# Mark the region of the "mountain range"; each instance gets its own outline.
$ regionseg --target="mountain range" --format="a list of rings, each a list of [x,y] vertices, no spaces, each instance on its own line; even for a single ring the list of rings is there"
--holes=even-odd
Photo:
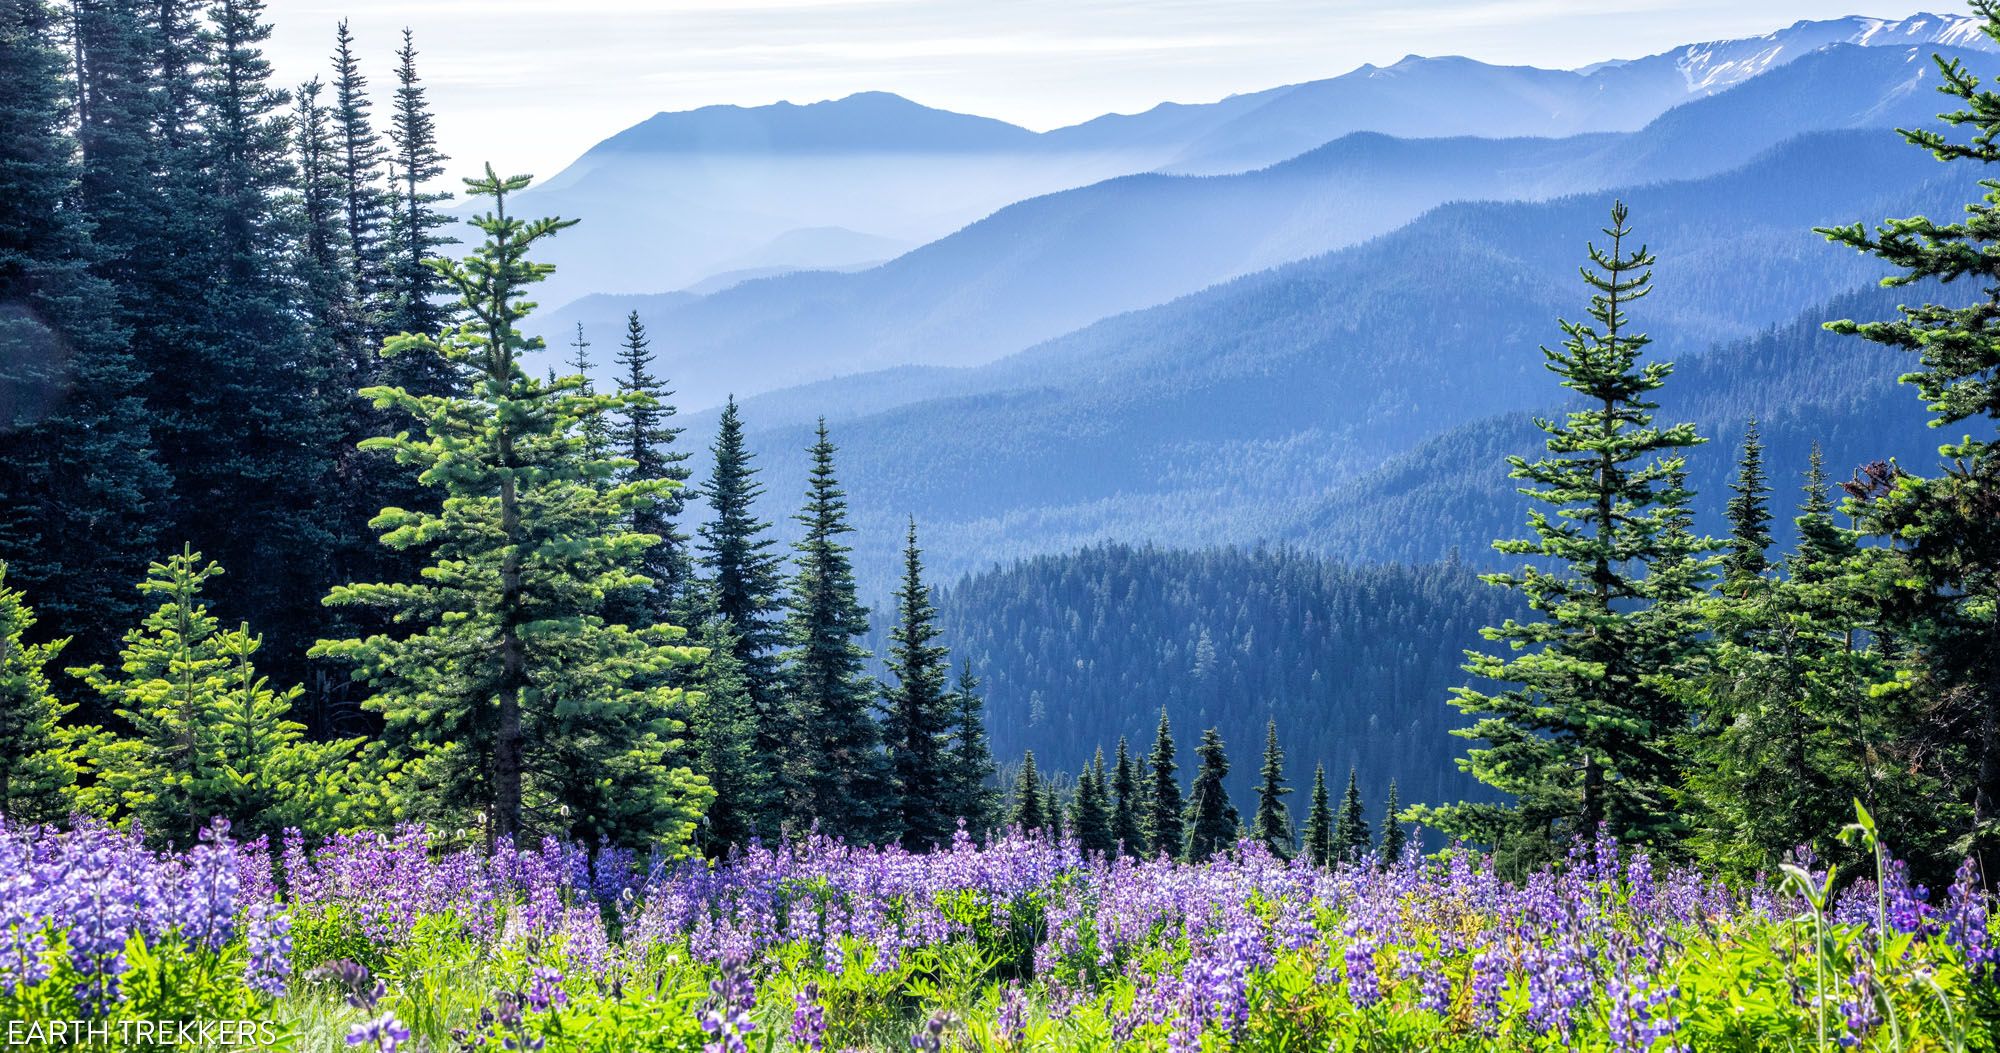
[[[937,110],[882,92],[827,101],[748,108],[720,106],[659,114],[603,141],[523,198],[523,207],[585,220],[552,249],[559,270],[542,295],[551,307],[589,293],[650,293],[684,288],[729,270],[852,265],[880,259],[870,240],[925,244],[1012,202],[1117,176],[1153,171],[1205,174],[1242,172],[1281,162],[1353,132],[1370,131],[1402,137],[1477,136],[1558,136],[1637,129],[1677,104],[1731,88],[1830,44],[1991,48],[1967,17],[1918,15],[1898,20],[1855,18],[1799,23],[1759,38],[1692,45],[1657,55],[1567,71],[1497,66],[1457,57],[1410,57],[1386,67],[1366,66],[1340,76],[1197,104],[1166,103],[1138,115],[1110,115],[1041,134],[991,119]],[[795,230],[842,230],[858,243],[845,255],[797,260],[762,251]]]

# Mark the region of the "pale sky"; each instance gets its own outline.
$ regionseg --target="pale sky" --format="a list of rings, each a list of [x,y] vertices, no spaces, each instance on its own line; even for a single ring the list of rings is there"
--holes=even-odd
[[[1135,112],[1161,101],[1204,102],[1235,93],[1337,75],[1364,63],[1389,64],[1408,54],[1462,54],[1488,62],[1564,68],[1658,52],[1682,43],[1762,34],[1801,19],[1964,12],[1964,0],[1938,0],[1915,7],[1865,0],[1139,0],[379,0],[268,0],[268,16],[277,24],[270,53],[281,82],[288,86],[325,71],[336,21],[349,18],[382,113],[386,113],[400,31],[412,27],[454,180],[489,160],[502,170],[550,176],[594,143],[656,112],[716,104],[805,103],[866,90],[892,91],[931,106],[994,117],[1041,130],[1112,112]]]

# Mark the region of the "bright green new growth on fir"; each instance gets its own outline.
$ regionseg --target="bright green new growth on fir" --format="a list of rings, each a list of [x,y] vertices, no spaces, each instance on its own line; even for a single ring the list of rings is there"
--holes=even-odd
[[[49,683],[48,666],[57,659],[69,641],[27,642],[37,620],[21,591],[6,584],[7,565],[0,562],[0,741],[8,744],[0,752],[0,814],[27,823],[59,822],[70,815],[75,805],[79,750],[86,731],[66,726],[63,719],[77,706],[57,700]]]
[[[1690,588],[1699,541],[1675,535],[1686,492],[1672,482],[1683,466],[1675,451],[1701,442],[1691,425],[1654,426],[1649,396],[1666,383],[1671,364],[1640,361],[1648,339],[1630,331],[1627,307],[1650,292],[1652,257],[1643,247],[1628,252],[1627,210],[1621,202],[1612,208],[1608,250],[1591,243],[1582,276],[1593,293],[1588,322],[1559,321],[1567,340],[1559,349],[1542,348],[1546,366],[1581,403],[1561,420],[1539,419],[1549,456],[1537,461],[1511,457],[1512,476],[1535,503],[1528,515],[1532,538],[1496,542],[1497,551],[1537,560],[1516,572],[1486,575],[1488,583],[1519,591],[1540,619],[1508,622],[1484,634],[1506,644],[1513,657],[1468,652],[1468,673],[1508,686],[1490,693],[1469,687],[1456,691],[1458,706],[1479,720],[1458,734],[1485,743],[1471,750],[1460,767],[1514,799],[1510,806],[1449,808],[1441,817],[1458,832],[1503,842],[1512,831],[1530,839],[1523,849],[1537,852],[1608,823],[1619,836],[1644,840],[1668,836],[1679,826],[1670,792],[1678,778],[1675,742],[1685,720],[1672,692],[1656,674],[1674,662],[1685,619],[1666,613]]]
[[[138,591],[161,602],[158,608],[125,636],[117,670],[94,665],[70,670],[100,694],[132,731],[122,736],[92,735],[86,747],[92,779],[79,798],[85,810],[111,818],[132,818],[151,836],[186,847],[213,816],[225,816],[242,835],[276,834],[288,826],[326,832],[353,810],[349,795],[364,782],[352,760],[360,740],[307,742],[304,727],[288,718],[303,689],[276,690],[257,672],[253,657],[262,643],[244,627],[227,631],[202,600],[203,587],[223,569],[189,549],[165,562],[153,564]]]
[[[521,294],[552,269],[528,259],[530,247],[574,221],[517,218],[506,213],[507,196],[528,186],[527,176],[500,178],[490,170],[467,188],[494,200],[492,210],[473,219],[486,240],[464,261],[431,260],[434,271],[457,295],[462,321],[436,335],[405,333],[387,341],[385,355],[434,354],[450,367],[463,394],[426,394],[388,385],[363,391],[379,407],[401,409],[423,425],[423,433],[369,439],[365,447],[386,450],[443,496],[437,511],[387,508],[373,521],[385,545],[431,558],[418,580],[338,586],[326,603],[378,607],[394,615],[397,631],[319,643],[313,654],[350,663],[387,724],[385,744],[402,769],[393,783],[402,810],[455,822],[477,818],[489,840],[561,832],[589,841],[685,844],[711,794],[704,782],[676,761],[683,691],[666,682],[673,669],[698,657],[672,625],[634,629],[605,620],[606,608],[650,584],[632,569],[657,538],[630,529],[631,513],[675,485],[670,480],[613,480],[624,460],[589,456],[583,434],[587,422],[648,396],[587,394],[578,376],[545,383],[526,375],[518,360],[541,345],[516,327],[532,306]]]

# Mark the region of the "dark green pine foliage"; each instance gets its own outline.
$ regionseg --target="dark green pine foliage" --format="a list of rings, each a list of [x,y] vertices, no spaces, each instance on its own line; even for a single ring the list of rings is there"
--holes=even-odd
[[[1110,796],[1104,759],[1101,748],[1078,781],[1073,803],[1070,830],[1080,849],[1087,853],[1108,857],[1117,851],[1118,845],[1113,831]]]
[[[1123,853],[1143,858],[1146,854],[1146,844],[1143,826],[1144,812],[1144,798],[1139,771],[1130,756],[1127,740],[1121,736],[1118,742],[1111,786],[1113,811],[1112,832]]]
[[[405,768],[397,784],[401,806],[456,825],[479,820],[489,842],[505,835],[526,843],[546,833],[631,844],[684,844],[711,795],[695,774],[677,764],[684,693],[669,683],[695,656],[672,625],[633,630],[601,616],[611,598],[637,585],[632,569],[649,540],[629,530],[630,509],[665,482],[605,484],[617,462],[585,458],[579,433],[585,418],[621,408],[617,397],[583,395],[573,377],[549,387],[531,378],[518,363],[542,344],[518,331],[518,322],[533,306],[524,293],[551,268],[528,260],[528,250],[572,221],[521,219],[507,213],[507,196],[528,186],[525,175],[503,179],[489,171],[467,188],[494,201],[475,221],[487,239],[467,262],[437,261],[438,275],[457,290],[468,320],[435,336],[406,334],[391,339],[386,352],[436,355],[475,379],[464,395],[427,395],[385,385],[364,392],[382,408],[396,408],[424,422],[423,434],[370,439],[444,495],[439,512],[388,508],[375,521],[388,547],[424,552],[432,561],[415,581],[337,586],[326,602],[375,608],[395,615],[389,632],[319,643],[314,654],[350,664],[387,724],[386,744]]]
[[[1027,751],[1024,756],[1014,782],[1012,807],[1007,818],[1008,824],[1022,831],[1042,830],[1047,824],[1044,808],[1044,791],[1036,769],[1033,751]]]
[[[697,695],[687,719],[693,770],[705,777],[714,796],[705,813],[701,829],[701,843],[708,856],[719,856],[759,835],[761,822],[771,813],[769,764],[755,753],[756,716],[727,621],[716,617],[705,617],[694,642],[706,652],[693,681]]]
[[[1378,856],[1383,866],[1392,866],[1400,862],[1408,842],[1408,837],[1399,817],[1400,805],[1396,783],[1391,779],[1386,798],[1381,839],[1378,849]]]
[[[1747,425],[1736,477],[1731,484],[1732,496],[1724,508],[1730,527],[1723,564],[1723,588],[1732,593],[1740,592],[1749,579],[1762,575],[1771,567],[1768,553],[1772,540],[1768,499],[1770,492],[1763,466],[1763,447],[1756,422],[1753,418]]]
[[[218,600],[269,635],[268,665],[289,675],[302,672],[299,657],[318,631],[320,611],[305,598],[322,593],[332,577],[331,555],[342,541],[317,505],[333,484],[340,430],[326,394],[330,363],[301,320],[291,279],[290,219],[282,206],[295,187],[286,93],[269,87],[270,67],[262,50],[270,35],[261,0],[219,0],[209,9],[209,54],[195,85],[202,115],[199,153],[206,190],[201,213],[207,232],[178,251],[201,260],[194,287],[177,293],[171,309],[187,311],[172,362],[162,363],[153,386],[164,460],[174,476],[182,535],[225,566],[256,569],[222,581]]]
[[[783,632],[777,620],[780,558],[771,550],[776,542],[766,536],[771,524],[757,519],[753,505],[763,492],[743,436],[741,419],[732,397],[724,408],[713,445],[711,474],[703,490],[713,518],[700,527],[698,549],[707,580],[707,602],[715,615],[727,621],[753,712],[755,753],[769,767],[790,754],[790,731],[778,661]],[[778,834],[781,816],[772,810],[759,818],[758,831],[768,838]],[[790,787],[773,786],[773,808],[793,795]]]
[[[950,806],[947,815],[954,820],[962,820],[969,831],[985,834],[999,819],[999,792],[992,784],[995,773],[995,763],[986,726],[984,701],[978,690],[978,683],[968,663],[962,667],[950,701],[955,717],[948,760]]]
[[[1279,743],[1275,720],[1267,724],[1266,742],[1260,767],[1256,809],[1250,832],[1251,838],[1261,842],[1280,858],[1291,858],[1296,840],[1289,812],[1282,799],[1294,791],[1284,784],[1284,752]]]
[[[61,639],[45,643],[29,642],[37,620],[21,591],[6,583],[7,565],[0,562],[0,740],[8,744],[0,753],[0,814],[17,823],[53,823],[67,820],[75,809],[79,747],[86,733],[68,724],[64,719],[77,705],[59,701],[51,688],[48,666],[60,656],[69,641]]]
[[[1303,847],[1308,859],[1316,866],[1324,867],[1330,864],[1335,854],[1334,819],[1326,784],[1323,764],[1315,767],[1314,779],[1306,825]]]
[[[666,621],[693,600],[689,538],[676,524],[685,507],[688,453],[672,448],[683,429],[669,425],[677,410],[670,400],[674,394],[649,369],[654,356],[644,327],[636,310],[628,318],[627,332],[618,355],[620,370],[616,391],[630,400],[612,427],[610,441],[617,455],[630,461],[620,477],[625,481],[667,481],[676,485],[633,510],[634,531],[660,538],[644,555],[640,571],[648,580],[632,620],[636,626]]]
[[[1331,849],[1338,861],[1357,862],[1368,853],[1371,843],[1371,834],[1359,788],[1356,769],[1350,768],[1350,775],[1343,801],[1331,833]]]
[[[906,847],[914,849],[948,842],[958,817],[945,810],[955,780],[949,743],[959,715],[948,690],[949,653],[941,643],[929,587],[925,582],[914,519],[907,532],[903,579],[896,595],[898,622],[892,633],[887,665],[896,684],[884,687],[882,699],[884,741],[888,751],[899,838]]]
[[[1144,838],[1149,852],[1155,856],[1164,854],[1170,858],[1181,858],[1184,847],[1184,823],[1175,756],[1176,750],[1167,713],[1162,709],[1154,745],[1148,755],[1145,791]]]
[[[84,635],[71,657],[106,658],[119,632],[138,615],[128,586],[143,573],[159,526],[167,479],[153,455],[149,420],[140,394],[147,375],[136,360],[116,312],[116,288],[93,270],[113,270],[107,249],[92,243],[78,208],[86,200],[68,127],[71,120],[54,16],[41,0],[9,0],[0,6],[0,233],[0,561],[7,562],[12,586],[32,592],[56,633]],[[108,110],[143,104],[122,69],[95,85]],[[142,165],[146,146],[121,125],[121,164]],[[84,125],[102,152],[114,146],[103,127]],[[90,14],[96,32],[111,33],[109,14]],[[120,21],[114,31],[130,34],[134,28]]]
[[[1895,679],[1963,749],[1963,761],[1950,766],[1958,796],[1971,810],[1957,831],[1980,852],[1989,873],[2000,861],[2000,599],[2000,335],[2000,285],[1990,281],[2000,249],[2000,183],[1986,179],[1982,200],[1968,204],[1960,221],[1945,224],[1921,217],[1886,221],[1871,232],[1861,224],[1823,231],[1830,239],[1870,255],[1897,271],[1884,282],[1893,287],[1971,279],[1978,288],[1944,303],[1905,305],[1893,321],[1831,323],[1830,329],[1912,354],[1917,362],[1904,380],[1917,388],[1936,428],[1956,428],[1932,476],[1879,468],[1849,485],[1850,507],[1868,532],[1896,543],[1879,557],[1893,568],[1878,601],[1894,634],[1915,644]],[[1958,59],[1939,59],[1943,93],[1958,101],[1959,109],[1941,116],[1948,128],[1904,130],[1903,137],[1945,162],[1968,162],[1974,172],[2000,161],[2000,93],[1983,87]],[[2000,2],[1973,0],[1987,37],[2000,42]]]
[[[835,448],[822,421],[810,454],[812,463],[805,506],[795,518],[805,530],[795,549],[795,573],[785,621],[784,685],[788,710],[780,714],[787,732],[785,752],[773,755],[783,772],[785,818],[801,828],[816,823],[821,833],[855,842],[881,836],[900,838],[911,844],[932,844],[937,822],[907,817],[884,786],[881,731],[872,714],[874,699],[866,669],[869,655],[858,641],[868,633],[867,610],[858,602],[849,546],[841,540],[849,533],[846,498],[835,475]],[[936,763],[942,751],[941,733],[924,743],[931,751],[911,811],[931,815],[943,804]],[[897,741],[896,785],[901,786],[904,743]],[[942,706],[945,673],[936,673],[936,704]]]
[[[354,372],[349,348],[363,340],[345,259],[344,197],[337,168],[338,146],[328,106],[320,100],[325,87],[316,77],[295,90],[292,129],[297,170],[296,213],[297,241],[296,268],[311,339],[326,345],[315,354],[330,363],[323,395],[333,403],[329,412],[341,412],[349,401],[363,406],[356,393],[370,375]]]
[[[1677,742],[1686,720],[1675,691],[1658,675],[1686,628],[1680,618],[1653,619],[1648,612],[1660,593],[1687,590],[1690,553],[1669,537],[1668,519],[1678,511],[1661,503],[1662,491],[1683,465],[1674,451],[1701,442],[1691,425],[1655,427],[1648,396],[1666,383],[1671,364],[1639,361],[1649,340],[1630,331],[1627,308],[1650,291],[1652,256],[1643,248],[1628,250],[1627,210],[1621,202],[1612,208],[1608,251],[1591,244],[1583,277],[1593,293],[1589,322],[1560,322],[1567,341],[1558,350],[1543,349],[1547,366],[1581,403],[1562,420],[1538,420],[1550,456],[1537,461],[1511,457],[1512,474],[1538,506],[1528,512],[1532,538],[1495,543],[1497,551],[1533,560],[1518,572],[1487,575],[1487,582],[1519,592],[1539,619],[1506,621],[1485,636],[1508,645],[1513,658],[1470,652],[1466,671],[1504,686],[1491,694],[1469,686],[1456,690],[1456,704],[1478,721],[1457,734],[1483,742],[1462,761],[1463,768],[1512,799],[1507,806],[1470,806],[1447,810],[1445,820],[1456,833],[1499,844],[1523,860],[1548,855],[1571,836],[1589,836],[1604,822],[1619,838],[1659,842],[1681,828],[1670,795],[1680,776]],[[1642,571],[1671,566],[1677,572],[1658,582]]]
[[[1226,786],[1229,764],[1224,744],[1218,729],[1210,728],[1205,731],[1196,751],[1198,762],[1196,773],[1188,793],[1186,859],[1191,862],[1203,862],[1233,847],[1238,835],[1239,815],[1229,800]]]
[[[331,121],[336,139],[333,166],[339,186],[341,220],[344,228],[347,276],[357,314],[368,321],[355,349],[357,362],[372,379],[377,367],[375,352],[384,333],[380,313],[389,278],[387,229],[393,203],[384,177],[387,153],[371,117],[372,104],[346,19],[337,24],[335,52],[332,57],[334,98]]]
[[[1060,772],[1057,777],[1052,777],[1043,781],[1043,794],[1041,808],[1041,813],[1045,823],[1044,832],[1049,839],[1060,841],[1066,837],[1066,811],[1057,785]]]
[[[446,300],[449,285],[426,261],[456,240],[440,232],[452,222],[437,207],[452,195],[427,188],[444,174],[446,158],[437,146],[434,122],[417,69],[412,33],[406,28],[398,55],[397,86],[389,134],[391,145],[388,157],[392,202],[386,227],[386,272],[381,325],[385,333],[429,334],[439,331],[452,320],[452,309]],[[412,348],[387,363],[387,382],[418,394],[447,394],[456,391],[460,377],[443,358]]]

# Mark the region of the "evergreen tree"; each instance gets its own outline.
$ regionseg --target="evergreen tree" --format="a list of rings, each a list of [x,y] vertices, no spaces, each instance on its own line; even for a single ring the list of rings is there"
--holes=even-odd
[[[444,174],[445,157],[437,147],[434,123],[415,63],[416,57],[411,31],[405,28],[399,52],[394,110],[389,132],[391,147],[388,158],[392,203],[386,228],[386,269],[382,328],[385,333],[431,334],[440,331],[452,320],[453,313],[446,301],[450,283],[426,262],[455,240],[439,232],[452,222],[436,207],[452,195],[426,188]],[[411,346],[393,358],[386,369],[388,382],[423,396],[455,393],[460,377],[444,358]]]
[[[1144,800],[1137,770],[1130,756],[1127,740],[1122,735],[1118,742],[1112,781],[1113,816],[1112,827],[1113,835],[1123,853],[1143,858],[1146,854],[1146,842],[1143,828]]]
[[[347,277],[357,315],[370,320],[355,348],[357,365],[371,367],[375,342],[388,334],[372,319],[388,284],[388,265],[385,231],[392,205],[385,181],[384,165],[388,153],[373,125],[366,76],[362,73],[347,21],[342,19],[336,28],[336,48],[332,58],[334,95],[332,120],[335,148],[332,164],[339,189],[339,207],[345,235]],[[375,369],[364,370],[372,383]]]
[[[771,525],[756,518],[754,504],[763,492],[743,437],[741,420],[732,397],[724,407],[713,446],[711,474],[703,490],[714,517],[699,528],[700,562],[707,575],[708,601],[716,615],[727,621],[753,712],[755,753],[768,765],[789,755],[790,736],[777,656],[784,633],[773,617],[778,609],[779,559],[771,550],[775,542],[764,535]],[[774,812],[759,818],[758,831],[769,837],[777,832],[779,816]],[[773,786],[773,806],[793,795],[790,787]]]
[[[1332,850],[1339,861],[1348,862],[1358,861],[1367,854],[1371,843],[1371,835],[1358,785],[1358,776],[1355,769],[1350,768],[1350,775],[1340,811],[1332,829]]]
[[[53,15],[41,0],[0,2],[0,371],[0,561],[7,562],[12,583],[37,595],[44,616],[59,633],[84,634],[80,657],[102,657],[110,640],[137,615],[128,588],[147,564],[168,482],[153,454],[150,424],[140,394],[147,375],[131,353],[130,333],[116,315],[116,289],[95,271],[109,268],[109,251],[93,243],[78,206],[90,203],[87,191],[107,191],[105,178],[82,182],[87,169],[79,169]],[[136,33],[132,11],[102,12],[95,3],[78,14],[75,45],[102,59],[101,36]],[[80,119],[82,133],[104,166],[114,145],[129,156],[119,162],[143,170],[144,131],[114,124],[119,140],[97,121]],[[139,107],[141,89],[119,72],[83,82],[82,101],[100,101],[110,122],[118,106]]]
[[[860,842],[884,834],[903,838],[909,845],[936,843],[936,825],[950,823],[936,814],[940,804],[944,673],[935,674],[934,725],[925,724],[926,782],[914,785],[908,814],[889,795],[881,756],[882,734],[872,715],[872,693],[865,670],[869,654],[857,641],[868,633],[867,611],[858,603],[849,547],[840,539],[853,531],[847,520],[845,493],[835,477],[835,449],[822,422],[810,454],[812,461],[806,506],[795,518],[806,531],[796,547],[796,571],[784,629],[790,646],[784,657],[789,710],[782,718],[789,733],[785,752],[774,756],[783,767],[788,800],[784,812],[802,827],[816,821],[822,833]],[[895,780],[899,788],[905,775],[905,752],[919,747],[897,738]],[[891,719],[892,734],[904,730]]]
[[[1043,791],[1036,769],[1033,751],[1027,751],[1024,756],[1014,784],[1013,797],[1013,808],[1008,817],[1008,824],[1023,831],[1039,830],[1047,825],[1044,809]]]
[[[1181,858],[1184,846],[1184,828],[1174,744],[1167,713],[1163,708],[1157,730],[1155,743],[1147,759],[1148,773],[1145,802],[1144,835],[1149,851],[1156,855],[1164,854],[1172,858]]]
[[[47,669],[58,658],[69,641],[28,642],[37,621],[21,591],[6,584],[7,566],[0,562],[0,740],[8,744],[0,753],[0,815],[16,823],[53,823],[67,819],[75,808],[79,749],[85,733],[66,725],[64,719],[77,706],[59,701],[52,692]]]
[[[1613,207],[1609,251],[1591,245],[1583,277],[1593,292],[1589,322],[1560,322],[1567,339],[1559,350],[1542,349],[1548,367],[1583,403],[1560,421],[1540,420],[1550,456],[1538,461],[1508,460],[1527,494],[1554,512],[1534,508],[1528,517],[1534,538],[1499,542],[1496,550],[1538,560],[1518,572],[1487,575],[1487,582],[1519,591],[1540,620],[1507,622],[1485,634],[1510,645],[1515,658],[1469,653],[1468,672],[1510,686],[1491,694],[1469,687],[1456,691],[1459,708],[1480,719],[1461,736],[1484,741],[1461,764],[1476,777],[1512,797],[1510,806],[1448,809],[1444,818],[1458,833],[1508,844],[1520,858],[1548,854],[1567,836],[1592,834],[1603,822],[1619,837],[1657,842],[1679,829],[1670,795],[1679,778],[1678,737],[1686,721],[1675,692],[1656,675],[1684,628],[1679,619],[1654,620],[1645,615],[1660,589],[1684,590],[1689,583],[1681,573],[1656,582],[1636,568],[1685,567],[1687,554],[1670,545],[1661,491],[1683,462],[1671,452],[1700,442],[1691,425],[1656,428],[1647,396],[1665,384],[1671,365],[1639,362],[1648,338],[1630,332],[1627,307],[1650,291],[1652,256],[1643,248],[1627,252],[1627,211],[1621,202]]]
[[[950,701],[955,714],[948,765],[950,780],[949,800],[953,802],[948,816],[964,822],[969,830],[985,832],[998,820],[998,791],[990,785],[996,771],[985,722],[984,702],[978,691],[978,684],[968,664],[962,667]]]
[[[1335,856],[1334,819],[1326,786],[1324,767],[1316,764],[1309,812],[1307,817],[1304,850],[1308,858],[1315,866],[1324,867],[1330,865]]]
[[[635,630],[602,619],[607,599],[637,585],[633,567],[648,540],[627,529],[631,509],[664,482],[600,485],[616,465],[583,457],[580,431],[584,419],[619,408],[617,397],[583,395],[573,378],[548,387],[526,375],[518,361],[541,345],[518,331],[526,289],[551,269],[526,258],[532,246],[573,221],[518,219],[506,211],[507,196],[527,186],[527,177],[498,178],[490,171],[467,187],[494,202],[475,222],[487,239],[467,262],[437,261],[437,272],[457,290],[469,320],[437,335],[400,334],[384,350],[433,355],[477,378],[466,395],[432,395],[386,386],[364,392],[380,407],[403,410],[425,423],[424,434],[370,439],[370,447],[389,450],[444,495],[440,512],[387,508],[376,521],[387,546],[425,552],[433,562],[417,581],[339,586],[328,603],[371,606],[395,613],[394,632],[320,643],[314,654],[351,663],[387,724],[388,742],[407,767],[401,783],[408,807],[450,820],[480,815],[488,840],[555,833],[627,843],[684,842],[711,793],[691,771],[665,762],[678,748],[680,692],[665,680],[694,656],[671,625]]]
[[[1392,778],[1388,789],[1382,828],[1382,834],[1378,853],[1383,866],[1393,866],[1401,861],[1408,839],[1399,817],[1400,806],[1396,784]]]
[[[1044,833],[1051,841],[1060,841],[1066,839],[1065,818],[1066,810],[1057,786],[1058,778],[1052,777],[1043,781],[1043,796],[1040,810],[1044,821]]]
[[[897,683],[883,692],[884,734],[889,751],[901,841],[911,849],[948,843],[956,817],[939,808],[949,801],[954,774],[948,750],[956,715],[947,687],[949,651],[937,642],[936,610],[922,576],[922,563],[913,519],[908,528],[902,583],[897,593],[898,624],[892,631],[888,666]],[[821,443],[825,442],[822,422]]]
[[[1268,722],[1265,748],[1259,772],[1258,801],[1250,836],[1266,845],[1279,858],[1291,858],[1296,836],[1283,797],[1294,791],[1284,784],[1284,753],[1279,744],[1275,720]]]
[[[714,796],[703,819],[702,843],[709,856],[720,856],[733,847],[743,846],[760,833],[760,824],[770,812],[770,777],[765,759],[755,753],[756,718],[727,621],[710,616],[702,619],[697,642],[705,651],[694,681],[698,694],[687,720],[694,771],[705,777]]]
[[[1748,421],[1736,478],[1730,486],[1733,495],[1726,505],[1726,513],[1731,529],[1724,561],[1724,588],[1738,593],[1748,579],[1762,575],[1770,566],[1768,551],[1772,541],[1768,503],[1769,487],[1766,482],[1762,461],[1762,448],[1756,420]]]
[[[568,365],[574,375],[582,379],[581,391],[586,394],[595,394],[595,383],[591,376],[592,362],[588,353],[591,344],[586,340],[583,324],[580,320],[576,325],[575,337],[570,346],[573,353]],[[594,459],[608,456],[611,447],[610,424],[602,415],[586,419],[581,430],[586,455]]]
[[[1950,739],[1964,744],[1963,760],[1945,766],[1970,814],[1955,826],[1982,856],[1989,871],[2000,862],[2000,601],[2000,401],[2000,370],[1996,370],[1995,335],[2000,332],[2000,286],[1986,280],[2000,242],[2000,187],[1988,179],[1982,200],[1967,205],[1960,221],[1945,224],[1921,217],[1888,221],[1871,232],[1860,223],[1821,232],[1896,269],[1883,284],[1894,287],[1971,279],[1979,284],[1978,295],[1902,307],[1896,320],[1830,323],[1829,329],[1913,354],[1916,367],[1906,376],[1932,413],[1932,427],[1979,427],[1942,446],[1937,474],[1927,477],[1889,467],[1870,472],[1848,485],[1849,508],[1869,533],[1895,542],[1871,557],[1888,564],[1874,602],[1891,634],[1912,642],[1888,691],[1901,694]],[[1938,57],[1943,92],[1962,105],[1941,117],[1948,128],[1904,130],[1904,138],[1946,163],[1970,162],[1975,171],[2000,159],[2000,93],[1984,87],[1958,60]],[[2000,2],[1973,0],[1987,37],[2000,42]]]
[[[100,665],[71,669],[110,703],[132,734],[98,739],[91,744],[92,784],[84,796],[85,807],[103,814],[134,818],[151,837],[175,845],[188,846],[213,817],[222,816],[247,835],[276,834],[289,826],[323,830],[332,826],[353,786],[353,771],[346,762],[358,744],[354,741],[306,742],[303,727],[287,718],[301,689],[274,690],[252,661],[261,641],[245,627],[226,631],[201,598],[205,584],[223,571],[189,548],[184,553],[151,567],[139,591],[162,602],[141,626],[126,633],[116,673]]]
[[[1187,845],[1185,855],[1190,862],[1202,862],[1234,846],[1238,831],[1239,815],[1229,801],[1225,781],[1230,769],[1225,748],[1218,729],[1206,729],[1196,751],[1198,766],[1189,794],[1187,809]]]
[[[1087,766],[1078,782],[1070,827],[1080,849],[1089,854],[1110,856],[1119,848],[1113,832],[1111,811],[1104,758],[1100,747],[1091,765]]]
[[[649,369],[654,355],[649,349],[650,340],[636,310],[629,315],[627,332],[618,359],[622,368],[616,391],[631,400],[612,429],[611,442],[617,454],[631,462],[620,477],[625,481],[665,480],[677,485],[634,509],[633,526],[636,532],[661,539],[647,550],[640,572],[649,580],[633,624],[646,625],[668,620],[681,605],[689,603],[693,577],[688,548],[690,538],[676,526],[686,500],[684,485],[691,474],[685,464],[689,454],[671,447],[684,429],[668,425],[677,412],[670,400],[673,394]]]

